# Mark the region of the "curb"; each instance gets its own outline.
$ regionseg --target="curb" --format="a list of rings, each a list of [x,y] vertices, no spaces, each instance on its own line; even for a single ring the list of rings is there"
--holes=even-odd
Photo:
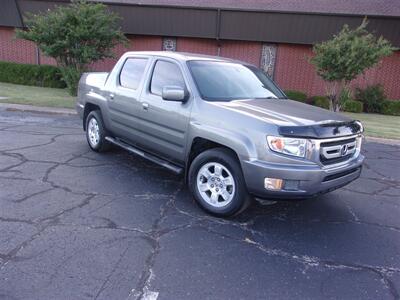
[[[382,138],[374,137],[370,137],[366,136],[365,139],[366,142],[372,142],[385,144],[394,145],[399,145],[400,147],[400,140],[392,139]]]
[[[12,111],[31,112],[35,113],[54,114],[71,115],[75,115],[78,113],[73,109],[64,108],[44,107],[40,107],[31,105],[15,104],[4,103],[0,103],[0,108],[4,108],[7,111]]]

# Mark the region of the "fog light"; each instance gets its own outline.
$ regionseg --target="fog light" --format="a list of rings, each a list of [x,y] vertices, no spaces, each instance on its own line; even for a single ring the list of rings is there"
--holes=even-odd
[[[293,191],[295,191],[299,189],[299,185],[300,181],[296,180],[285,180],[284,186],[284,190]]]
[[[265,189],[272,190],[281,190],[283,186],[284,182],[283,179],[271,178],[265,178],[264,183],[264,185]]]

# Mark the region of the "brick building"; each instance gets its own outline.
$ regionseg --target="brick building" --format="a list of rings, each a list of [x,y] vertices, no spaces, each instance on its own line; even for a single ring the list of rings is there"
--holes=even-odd
[[[396,47],[400,47],[400,0],[329,0],[312,1],[306,0],[200,0],[101,0],[123,17],[121,25],[130,41],[128,48],[118,47],[114,50],[117,56],[128,50],[162,50],[192,52],[224,56],[246,61],[261,67],[284,89],[300,90],[310,95],[321,95],[325,93],[324,84],[308,61],[313,43],[331,38],[345,23],[353,27],[359,25],[366,16],[369,21],[369,30],[390,40]],[[14,38],[14,28],[24,27],[24,17],[27,12],[37,12],[50,9],[56,5],[65,5],[68,0],[2,0],[0,8],[0,60],[37,64],[54,64],[53,60],[40,54],[34,44]],[[377,66],[355,80],[352,85],[362,87],[377,83],[383,84],[388,98],[400,99],[400,51],[396,51],[391,57],[387,57]],[[92,65],[93,70],[108,71],[116,61],[109,59]]]

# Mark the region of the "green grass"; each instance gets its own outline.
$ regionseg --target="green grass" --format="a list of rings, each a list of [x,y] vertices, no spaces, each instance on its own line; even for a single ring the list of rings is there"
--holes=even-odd
[[[363,123],[365,131],[365,135],[367,136],[383,138],[396,139],[400,139],[400,116],[383,115],[379,114],[355,113],[342,113],[347,116],[354,119],[359,120]]]
[[[67,108],[74,108],[76,98],[69,95],[66,89],[47,88],[31,86],[20,85],[5,83],[0,82],[0,97],[7,97],[7,99],[0,99],[1,104],[2,103],[25,104],[29,105],[50,107]]]
[[[70,96],[65,89],[46,88],[20,85],[5,83],[0,83],[0,97],[8,97],[8,99],[0,99],[0,103],[28,104],[28,105],[52,107],[67,108],[74,108],[75,102],[75,97]],[[400,139],[400,116],[393,116],[376,114],[356,113],[343,113],[346,115],[354,119],[361,120],[365,128],[365,136],[395,139]]]

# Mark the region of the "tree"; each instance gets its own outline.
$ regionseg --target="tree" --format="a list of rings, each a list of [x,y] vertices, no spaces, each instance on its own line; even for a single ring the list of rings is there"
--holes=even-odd
[[[78,82],[82,73],[88,70],[89,65],[100,60],[113,57],[113,49],[117,44],[126,43],[127,39],[122,33],[118,24],[119,18],[116,14],[109,11],[105,5],[98,3],[89,3],[85,0],[73,0],[71,4],[67,5],[58,6],[53,9],[46,12],[35,15],[29,15],[26,21],[27,30],[16,30],[16,36],[36,43],[40,50],[46,55],[54,58],[61,70],[64,79],[71,94],[76,95]]]
[[[354,29],[350,29],[348,25],[344,25],[341,31],[330,40],[314,45],[313,49],[314,57],[310,60],[315,66],[318,74],[327,84],[327,95],[330,100],[330,108],[335,111],[339,111],[341,105],[340,100],[340,96],[343,90],[349,90],[349,83],[359,75],[364,73],[368,69],[372,67],[380,61],[383,57],[391,55],[395,48],[391,46],[390,42],[382,37],[377,38],[366,30],[368,23],[365,18],[361,25]]]

